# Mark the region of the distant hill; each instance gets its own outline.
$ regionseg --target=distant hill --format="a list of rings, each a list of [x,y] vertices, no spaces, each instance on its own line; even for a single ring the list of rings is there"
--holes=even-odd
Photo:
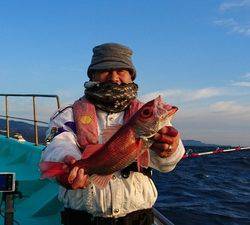
[[[183,144],[186,146],[212,146],[210,147],[214,146],[218,146],[219,145],[211,144],[207,144],[200,141],[194,140],[183,140]]]
[[[223,145],[207,144],[200,141],[194,140],[183,140],[183,143],[187,152],[191,151],[191,152],[195,153],[196,152],[202,152],[211,151],[217,149],[218,147],[222,149],[226,149],[231,148],[233,147],[228,145]]]
[[[25,140],[32,142],[34,142],[34,126],[35,125],[24,122],[10,120],[10,136],[12,136],[12,138],[15,133],[21,133]],[[38,129],[39,143],[44,143],[45,135],[47,128],[48,127],[42,126],[38,126]],[[6,130],[6,120],[4,119],[0,119],[0,134],[7,134],[3,131]]]
[[[10,126],[11,136],[13,136],[15,132],[16,133],[21,133],[25,140],[32,142],[34,142],[34,125],[29,123],[17,121],[10,120]],[[183,140],[183,143],[186,148],[197,149],[197,148],[201,149],[209,149],[218,147],[218,145],[212,144],[207,144],[200,141],[194,140]],[[39,143],[43,144],[44,143],[45,135],[47,128],[48,127],[42,126],[38,126]],[[0,134],[4,134],[6,133],[2,131],[5,130],[6,130],[6,123],[4,119],[0,119]],[[227,146],[222,146],[225,147]]]

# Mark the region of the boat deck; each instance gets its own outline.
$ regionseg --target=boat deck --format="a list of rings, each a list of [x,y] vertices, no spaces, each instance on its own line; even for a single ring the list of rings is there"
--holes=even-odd
[[[0,172],[12,172],[16,173],[16,179],[18,182],[18,190],[22,193],[23,197],[20,199],[16,198],[14,202],[15,207],[14,218],[20,225],[60,225],[60,220],[59,216],[62,207],[57,198],[57,192],[58,188],[57,184],[49,180],[41,180],[38,168],[41,153],[44,146],[42,145],[36,146],[32,143],[28,142],[20,142],[15,139],[0,135]],[[155,221],[155,225],[167,224],[168,225],[174,225],[169,221],[154,208],[154,212],[156,216]],[[4,220],[3,216],[0,216],[0,224],[4,224]],[[2,209],[1,214],[4,214],[4,204],[2,204]],[[46,195],[46,198],[42,197]]]

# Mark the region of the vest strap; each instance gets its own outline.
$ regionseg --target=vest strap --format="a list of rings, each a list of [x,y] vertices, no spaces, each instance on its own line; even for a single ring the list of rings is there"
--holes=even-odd
[[[143,166],[140,170],[142,171],[138,171],[138,167],[136,162],[134,162],[125,168],[121,170],[121,174],[123,178],[127,178],[131,175],[130,174],[131,171],[136,172],[140,172],[149,177],[150,178],[152,178],[152,168],[148,167],[149,168],[143,168]]]

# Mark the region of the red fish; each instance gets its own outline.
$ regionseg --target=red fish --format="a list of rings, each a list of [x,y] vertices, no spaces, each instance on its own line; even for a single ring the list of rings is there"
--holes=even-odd
[[[152,143],[153,142],[149,139],[154,136],[160,129],[166,125],[178,109],[177,107],[164,104],[160,96],[155,99],[143,105],[131,118],[128,122],[124,125],[104,144],[88,145],[83,152],[82,159],[69,166],[61,162],[50,162],[46,161],[40,163],[40,169],[42,174],[42,178],[51,178],[59,175],[67,178],[71,169],[76,166],[84,169],[84,172],[90,176],[90,180],[97,186],[101,188],[105,187],[111,178],[113,173],[126,167],[136,160],[138,164],[138,168],[142,167],[148,167],[149,163],[149,148]]]

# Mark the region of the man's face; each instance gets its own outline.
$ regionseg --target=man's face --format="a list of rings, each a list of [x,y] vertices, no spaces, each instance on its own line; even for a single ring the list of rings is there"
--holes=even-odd
[[[120,84],[124,83],[126,84],[131,83],[133,82],[130,74],[128,70],[124,69],[117,69],[113,70],[108,70],[96,71],[96,72],[92,74],[92,81],[101,82],[108,82]]]

